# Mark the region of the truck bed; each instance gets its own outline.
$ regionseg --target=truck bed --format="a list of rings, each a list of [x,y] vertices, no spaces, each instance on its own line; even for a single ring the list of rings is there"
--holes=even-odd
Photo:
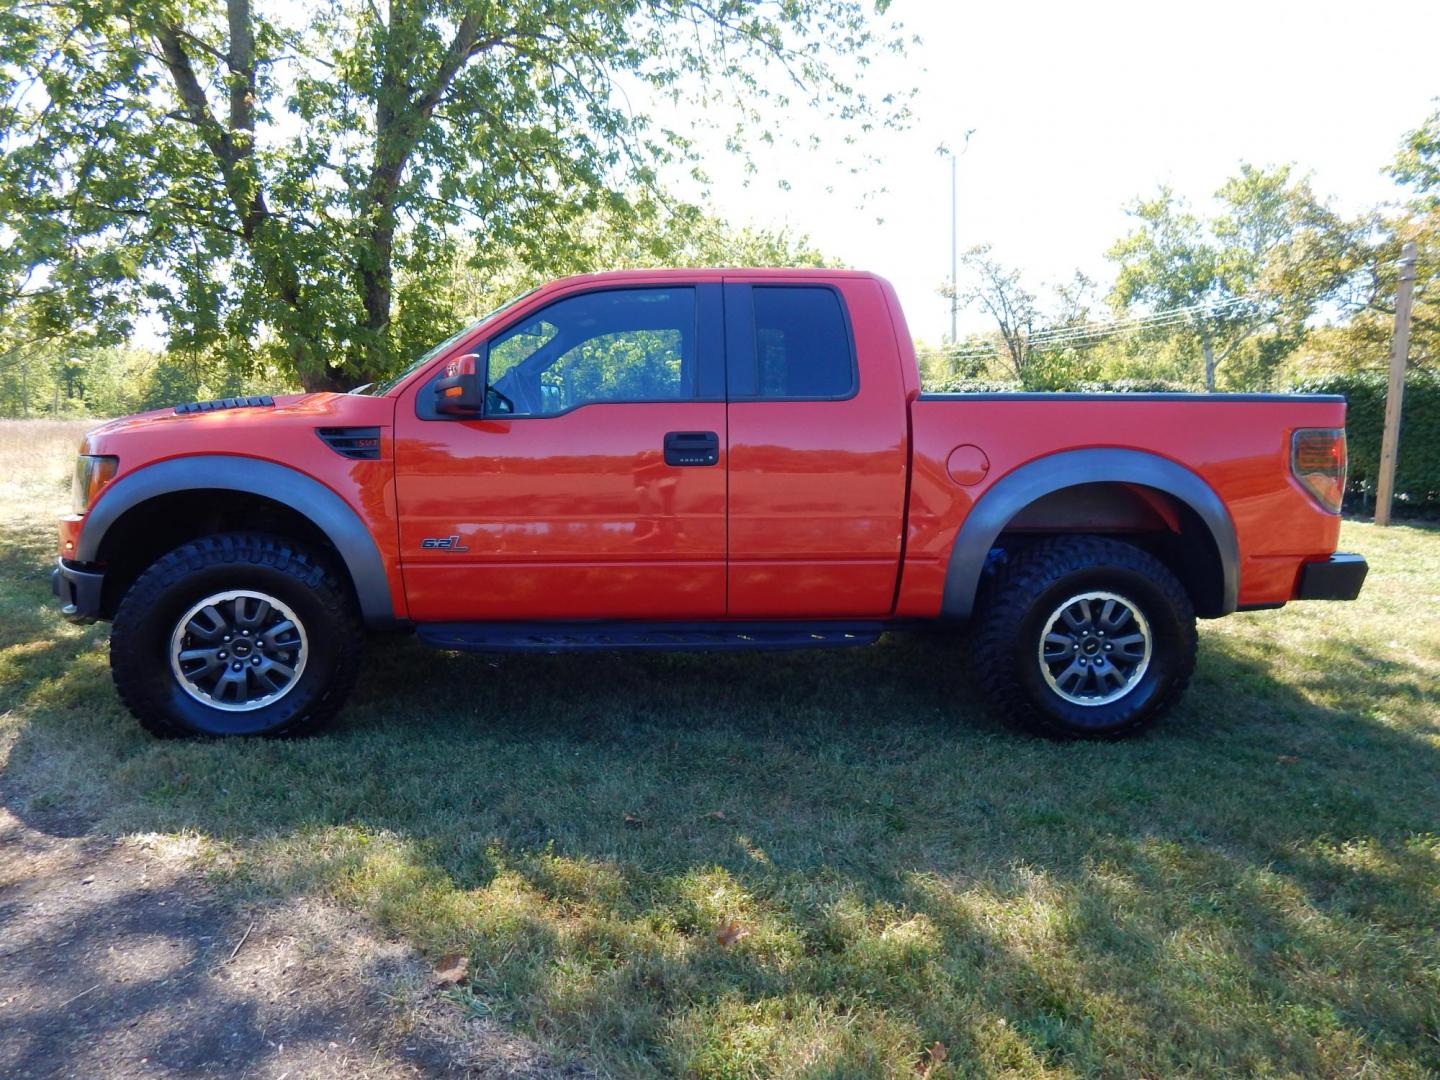
[[[896,614],[902,617],[932,617],[942,610],[957,528],[977,523],[973,515],[1004,482],[1014,489],[1017,472],[1033,461],[1047,484],[1084,483],[1091,469],[1097,482],[1111,477],[1098,462],[1147,458],[1170,464],[1172,475],[1190,474],[1212,494],[1220,525],[1232,528],[1238,552],[1234,605],[1240,608],[1274,606],[1294,597],[1300,566],[1334,552],[1341,519],[1320,507],[1293,478],[1289,464],[1291,437],[1296,428],[1343,428],[1345,400],[1337,396],[1266,394],[1108,393],[1013,393],[919,393],[911,402],[913,471],[907,515],[904,563]],[[1135,522],[1120,519],[1112,500],[1074,498],[1054,510],[1065,516],[1064,527],[1099,532],[1132,528]],[[1125,483],[1137,495],[1133,506],[1152,506],[1160,523],[1174,528],[1180,521],[1165,521],[1167,500],[1152,498],[1143,468]],[[1047,520],[1032,513],[1031,518],[1005,517],[999,528],[1044,530]],[[992,519],[1005,515],[1003,506],[987,511]],[[1153,489],[1166,490],[1157,476]]]

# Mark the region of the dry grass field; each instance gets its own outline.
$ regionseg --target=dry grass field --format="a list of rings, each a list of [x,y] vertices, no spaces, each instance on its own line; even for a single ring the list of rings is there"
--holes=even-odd
[[[329,734],[301,741],[156,741],[141,732],[109,688],[104,627],[74,628],[58,618],[48,590],[55,513],[68,500],[67,466],[82,424],[0,423],[0,758],[7,807],[22,820],[62,811],[107,834],[156,833],[192,844],[199,869],[233,896],[323,896],[347,906],[433,958],[454,950],[471,959],[457,1001],[604,1075],[629,1077],[1292,1076],[1435,1076],[1440,1065],[1440,530],[1347,523],[1342,543],[1370,558],[1373,575],[1359,603],[1299,605],[1203,625],[1198,675],[1184,704],[1152,735],[1116,745],[1059,745],[1016,734],[980,710],[956,643],[892,635],[874,648],[813,654],[469,657],[428,652],[407,637],[376,641],[355,699]]]

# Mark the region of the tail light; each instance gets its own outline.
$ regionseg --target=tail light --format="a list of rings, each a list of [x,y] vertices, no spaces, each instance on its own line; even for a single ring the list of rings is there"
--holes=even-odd
[[[1314,429],[1297,429],[1292,437],[1291,470],[1297,480],[1325,509],[1333,513],[1340,513],[1347,475],[1347,447],[1344,429]]]

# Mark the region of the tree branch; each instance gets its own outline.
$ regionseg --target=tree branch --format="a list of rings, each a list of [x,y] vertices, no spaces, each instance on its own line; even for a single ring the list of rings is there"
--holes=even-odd
[[[185,111],[218,164],[223,183],[239,219],[241,240],[248,246],[272,293],[298,317],[303,303],[299,280],[289,259],[256,240],[263,227],[272,220],[254,158],[254,74],[253,41],[248,0],[226,0],[232,39],[228,63],[240,75],[238,88],[232,83],[230,105],[231,129],[224,128],[216,118],[182,42],[183,29],[171,23],[160,22],[153,31]],[[297,369],[303,369],[302,346],[292,341]]]
[[[233,149],[223,129],[214,116],[188,56],[181,42],[181,29],[173,25],[161,23],[154,32],[161,51],[161,56],[170,73],[185,112],[193,124],[199,129],[202,139],[225,170],[233,164]]]
[[[377,141],[375,161],[366,191],[366,200],[371,210],[388,214],[403,173],[429,119],[460,71],[470,59],[502,43],[511,35],[503,32],[480,40],[480,16],[472,11],[462,19],[448,48],[430,83],[413,99],[407,100],[396,109],[386,98],[404,89],[395,81],[388,64],[382,79],[381,99],[377,109]]]
[[[1239,345],[1243,343],[1259,330],[1270,323],[1272,319],[1268,315],[1247,325],[1240,335],[1231,341],[1217,356],[1215,362],[1217,367],[1227,359]]]
[[[248,0],[229,0],[232,39],[235,34],[237,20],[242,23],[239,47],[232,41],[230,64],[242,61],[249,65],[248,79],[242,74],[239,91],[231,86],[231,119],[245,135],[239,140],[216,119],[182,42],[183,29],[172,24],[160,22],[155,31],[165,65],[170,72],[185,113],[218,163],[225,186],[241,222],[241,233],[248,242],[271,216],[257,175],[253,165],[253,37],[248,24]]]

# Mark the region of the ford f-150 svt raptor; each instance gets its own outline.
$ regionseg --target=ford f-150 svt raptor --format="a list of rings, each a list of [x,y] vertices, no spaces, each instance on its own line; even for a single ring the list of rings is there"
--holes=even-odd
[[[114,620],[109,655],[119,695],[153,733],[268,734],[309,730],[336,712],[355,679],[367,628],[410,627],[427,643],[453,650],[800,647],[866,643],[888,629],[972,623],[965,645],[980,685],[1003,713],[1051,735],[1114,736],[1138,730],[1178,697],[1196,663],[1196,620],[1303,599],[1354,599],[1367,569],[1360,556],[1335,554],[1346,469],[1343,398],[1265,395],[926,394],[894,289],[875,275],[847,271],[718,270],[607,273],[552,282],[467,327],[384,384],[354,392],[212,400],[113,421],[87,435],[76,469],[73,513],[62,519],[54,589],[71,618]]]

